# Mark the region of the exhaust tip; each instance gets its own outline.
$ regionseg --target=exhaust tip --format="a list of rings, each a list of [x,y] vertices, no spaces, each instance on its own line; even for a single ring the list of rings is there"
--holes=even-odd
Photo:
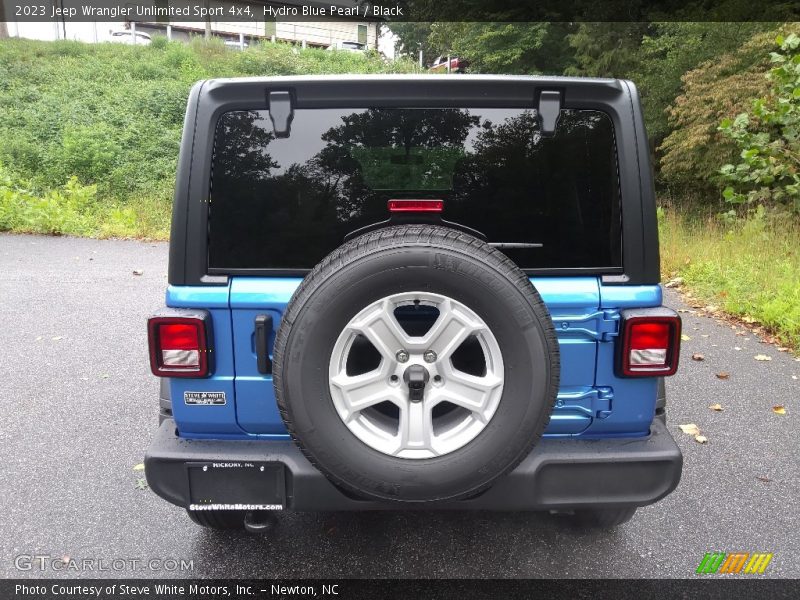
[[[252,511],[245,514],[244,523],[244,528],[248,533],[255,534],[263,534],[273,529],[277,522],[277,518],[272,513],[265,511]]]

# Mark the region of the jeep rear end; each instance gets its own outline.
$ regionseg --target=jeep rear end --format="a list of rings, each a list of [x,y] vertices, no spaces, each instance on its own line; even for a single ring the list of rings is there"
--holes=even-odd
[[[570,514],[587,525],[614,526],[676,489],[683,458],[665,426],[664,378],[677,369],[680,339],[679,315],[662,305],[654,192],[639,98],[632,82],[608,79],[489,76],[340,76],[210,80],[194,85],[188,103],[175,193],[166,307],[149,322],[151,367],[162,380],[160,426],[144,460],[149,487],[204,526],[256,528],[274,510],[352,510],[414,508],[541,510]]]

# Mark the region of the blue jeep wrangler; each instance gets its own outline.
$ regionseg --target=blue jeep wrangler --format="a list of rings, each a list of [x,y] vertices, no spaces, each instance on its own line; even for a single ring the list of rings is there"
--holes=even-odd
[[[664,377],[676,372],[681,324],[677,313],[662,306],[655,203],[648,147],[637,90],[630,81],[606,79],[492,76],[340,76],[209,80],[194,85],[188,102],[174,200],[166,308],[148,320],[151,371],[162,380],[160,426],[147,452],[145,467],[149,487],[205,527],[259,529],[267,527],[275,510],[476,509],[561,512],[588,526],[610,527],[629,520],[637,508],[663,498],[679,484],[683,457],[665,426]]]

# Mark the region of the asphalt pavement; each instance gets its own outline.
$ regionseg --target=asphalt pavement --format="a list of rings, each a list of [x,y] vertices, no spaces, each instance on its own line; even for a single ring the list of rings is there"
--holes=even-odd
[[[764,576],[800,578],[800,361],[738,328],[691,312],[683,312],[685,339],[680,372],[668,381],[668,425],[685,455],[683,478],[677,490],[659,503],[639,510],[632,521],[611,532],[581,532],[548,515],[469,512],[284,513],[270,535],[210,532],[191,523],[183,511],[164,502],[143,485],[143,472],[135,471],[157,426],[158,384],[147,368],[145,318],[163,303],[167,265],[166,243],[93,240],[0,234],[0,479],[0,575],[7,577],[171,577],[183,575],[207,577],[692,577],[705,552],[771,552],[775,555]],[[31,556],[70,557],[82,570],[55,571],[51,562]],[[701,444],[677,425],[695,423],[708,441]],[[671,292],[667,304],[691,311]]]

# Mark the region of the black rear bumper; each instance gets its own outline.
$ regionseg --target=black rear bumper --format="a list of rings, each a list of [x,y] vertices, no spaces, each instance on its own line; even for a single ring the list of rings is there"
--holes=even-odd
[[[441,509],[536,510],[642,506],[656,502],[674,490],[680,480],[683,456],[662,421],[655,419],[648,438],[622,438],[602,440],[543,439],[516,469],[477,497],[434,506]],[[354,498],[334,485],[311,464],[291,441],[186,440],[175,435],[175,422],[166,418],[157,431],[145,457],[145,470],[148,483],[152,490],[171,503],[186,508],[190,503],[188,465],[206,462],[277,462],[284,466],[286,509],[299,511],[328,511],[420,508],[419,504],[385,503]]]

